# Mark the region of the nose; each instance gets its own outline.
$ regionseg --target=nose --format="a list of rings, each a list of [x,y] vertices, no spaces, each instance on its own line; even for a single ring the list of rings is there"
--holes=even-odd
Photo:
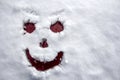
[[[40,47],[45,48],[49,47],[48,46],[47,39],[45,38],[44,37],[40,43]]]

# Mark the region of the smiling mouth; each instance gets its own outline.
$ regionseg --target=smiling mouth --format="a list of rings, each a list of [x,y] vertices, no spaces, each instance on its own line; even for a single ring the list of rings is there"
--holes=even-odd
[[[63,52],[62,51],[58,52],[57,56],[51,61],[41,61],[36,59],[31,56],[28,48],[26,49],[25,50],[26,56],[31,65],[37,70],[40,71],[44,71],[52,68],[60,64],[63,58]]]

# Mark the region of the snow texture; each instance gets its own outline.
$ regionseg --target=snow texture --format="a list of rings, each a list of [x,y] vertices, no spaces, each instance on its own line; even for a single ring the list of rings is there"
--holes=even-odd
[[[120,80],[120,0],[62,0],[6,0],[0,0],[0,80]],[[30,66],[30,64],[26,58],[24,49],[29,48],[32,56],[37,58],[41,60],[52,60],[56,55],[57,51],[64,51],[64,58],[61,64],[49,70],[42,72],[37,70]],[[32,34],[26,33],[24,36],[23,23],[29,20],[36,23],[36,29]],[[63,23],[65,30],[59,33],[53,33],[49,28],[51,24],[57,22],[55,21],[59,20]],[[47,38],[49,47],[45,49],[39,48],[39,43],[43,38]]]

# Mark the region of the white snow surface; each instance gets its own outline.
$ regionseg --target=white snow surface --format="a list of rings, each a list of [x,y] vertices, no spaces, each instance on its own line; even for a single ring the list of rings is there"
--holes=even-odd
[[[0,0],[0,80],[120,80],[120,0]],[[30,65],[25,55],[24,49],[29,48],[32,56],[40,59],[41,60],[52,60],[56,55],[58,51],[64,51],[64,58],[60,65],[46,71],[38,71],[32,67],[29,67]],[[36,30],[30,34],[28,33],[24,35],[22,34],[26,31],[23,30],[23,23],[29,20],[36,23]],[[59,20],[63,23],[64,27],[64,31],[57,33],[53,33],[49,28],[51,24],[57,22],[55,21]],[[47,38],[49,47],[45,49],[39,47],[39,43],[43,38]]]

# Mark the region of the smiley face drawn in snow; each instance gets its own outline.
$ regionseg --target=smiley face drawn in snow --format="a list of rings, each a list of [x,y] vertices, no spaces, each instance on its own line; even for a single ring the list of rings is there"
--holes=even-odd
[[[59,51],[54,59],[50,61],[45,60],[43,61],[35,59],[37,58],[32,57],[31,53],[30,52],[29,48],[26,48],[25,51],[26,56],[28,60],[32,67],[34,67],[36,70],[41,71],[45,71],[55,67],[56,66],[58,66],[61,62],[62,61],[64,52],[63,51]],[[50,25],[49,29],[54,33],[59,33],[64,30],[64,26],[63,25],[60,21],[56,21],[54,24]],[[32,31],[33,33],[36,29],[35,23],[33,23],[29,21],[25,23],[24,22],[24,27],[23,28],[25,32],[26,30],[26,33],[32,34]],[[42,49],[47,48],[49,47],[48,41],[47,43],[47,38],[43,38],[41,42],[37,44],[39,44],[39,47],[44,48]]]

